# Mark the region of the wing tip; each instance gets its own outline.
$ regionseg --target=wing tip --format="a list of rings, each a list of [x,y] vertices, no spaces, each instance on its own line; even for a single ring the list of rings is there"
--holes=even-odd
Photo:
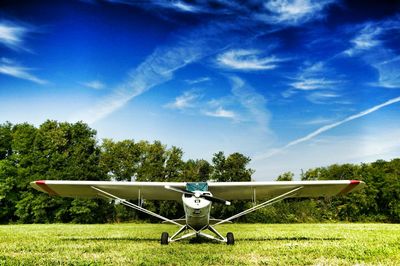
[[[350,180],[349,184],[342,190],[336,195],[342,195],[352,192],[350,191],[355,191],[362,188],[365,184],[363,181],[357,180]]]
[[[49,194],[51,196],[59,195],[56,192],[47,185],[45,180],[39,180],[31,182],[31,185],[36,189]]]

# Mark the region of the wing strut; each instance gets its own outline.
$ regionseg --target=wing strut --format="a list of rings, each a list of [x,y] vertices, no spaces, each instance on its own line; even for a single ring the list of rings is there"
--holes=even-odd
[[[212,226],[214,226],[225,223],[232,220],[242,216],[250,213],[267,206],[282,200],[290,196],[303,188],[303,186],[300,186],[276,197],[266,201],[253,207],[243,211],[230,217],[220,221],[217,223]]]
[[[173,224],[178,225],[176,226],[182,227],[182,225],[173,220],[169,219],[165,217],[155,213],[142,207],[132,203],[124,199],[118,197],[108,192],[102,190],[96,187],[92,186],[91,187],[91,188],[97,191],[103,196],[109,199],[113,199],[118,201],[122,204],[126,206],[142,212]]]

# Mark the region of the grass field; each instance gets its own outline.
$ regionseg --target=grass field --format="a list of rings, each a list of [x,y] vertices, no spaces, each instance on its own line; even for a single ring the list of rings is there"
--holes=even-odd
[[[220,230],[225,233],[229,231],[235,232],[235,246],[206,241],[187,241],[172,243],[167,246],[160,246],[159,239],[162,231],[173,233],[176,228],[172,225],[150,224],[113,224],[91,225],[52,224],[48,225],[0,225],[0,265],[100,265],[104,264],[123,265],[250,265],[258,264],[269,265],[400,265],[400,224],[291,224],[287,225],[251,224],[233,224],[221,226]]]

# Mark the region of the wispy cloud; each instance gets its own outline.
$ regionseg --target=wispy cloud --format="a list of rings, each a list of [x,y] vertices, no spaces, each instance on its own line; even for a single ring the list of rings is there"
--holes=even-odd
[[[82,84],[82,85],[87,87],[90,88],[98,90],[105,88],[105,84],[103,83],[99,80],[91,80],[93,81],[83,82],[79,83]]]
[[[330,75],[332,75],[331,70],[327,68],[323,62],[316,62],[316,63],[309,65],[300,69],[300,70],[296,77],[292,78],[292,81],[288,84],[291,88],[281,93],[284,98],[291,97],[301,91],[306,94],[305,98],[311,102],[321,104],[326,102],[326,101],[330,102],[331,99],[341,97],[341,95],[337,93],[337,88],[339,84],[343,83],[343,80],[334,80],[329,78]]]
[[[326,101],[331,102],[332,99],[335,99],[341,97],[341,95],[331,91],[324,91],[320,92],[314,92],[306,96],[307,99],[311,102],[317,104],[325,104],[328,102]]]
[[[192,85],[200,83],[206,82],[211,80],[210,77],[200,77],[200,78],[188,80],[185,80],[186,83]]]
[[[294,88],[298,90],[303,90],[307,91],[308,90],[329,89],[334,85],[339,83],[339,81],[326,78],[328,76],[329,70],[323,62],[317,62],[307,66],[301,69],[300,72],[295,79],[296,81],[289,84]]]
[[[196,13],[205,14],[217,17],[221,15],[225,17],[231,17],[237,19],[238,17],[263,23],[270,24],[288,26],[295,26],[316,19],[324,18],[324,12],[322,12],[328,5],[334,2],[333,0],[282,0],[278,1],[274,0],[266,1],[262,0],[242,1],[238,0],[198,1],[168,1],[148,0],[145,5],[147,9],[173,10],[177,12],[188,13]],[[117,0],[109,0],[109,2],[120,3],[139,6],[143,2],[139,1]]]
[[[298,144],[308,141],[316,137],[321,134],[339,126],[343,124],[362,117],[377,111],[384,107],[400,102],[400,97],[396,97],[387,101],[383,103],[370,108],[351,116],[339,121],[322,127],[305,136],[290,142],[284,146],[280,148],[275,149],[270,152],[266,154],[256,156],[256,160],[265,159],[282,152],[287,149]]]
[[[379,36],[383,31],[382,27],[373,23],[369,22],[362,27],[360,31],[350,42],[352,46],[348,49],[343,52],[349,56],[352,56],[360,52],[366,51],[370,49],[381,45],[381,40],[378,39]]]
[[[400,56],[396,56],[396,57],[373,64],[373,65],[379,72],[379,79],[377,85],[387,88],[400,88]]]
[[[324,0],[320,1],[316,0],[286,0],[276,1],[272,0],[265,3],[264,6],[269,13],[258,14],[258,18],[267,22],[277,24],[282,24],[295,25],[303,23],[315,19],[322,18],[324,14],[322,11],[326,6],[334,2],[335,1],[329,0]]]
[[[181,110],[193,107],[195,107],[195,101],[202,97],[201,96],[198,92],[197,90],[188,90],[190,91],[186,91],[181,95],[177,97],[176,97],[174,101],[165,105],[166,108],[173,109],[179,109]]]
[[[232,110],[227,110],[222,107],[218,107],[216,110],[212,111],[205,111],[204,114],[208,116],[223,118],[235,119],[236,117],[236,116],[235,112],[231,111]]]
[[[184,110],[189,109],[196,112],[200,115],[222,118],[227,118],[232,120],[237,123],[250,123],[256,126],[257,132],[269,133],[269,122],[270,114],[266,107],[267,100],[259,93],[242,79],[236,76],[228,77],[231,84],[231,91],[229,94],[217,99],[204,99],[206,95],[201,94],[198,89],[189,90],[179,96],[172,102],[165,105],[166,108]]]
[[[199,9],[191,5],[181,1],[175,1],[171,3],[171,7],[178,9],[184,12],[197,12],[198,10]]]
[[[82,120],[90,124],[95,122],[107,116],[123,106],[131,100],[152,88],[165,82],[172,79],[175,72],[191,63],[195,62],[208,55],[214,53],[223,47],[224,43],[215,38],[220,33],[230,29],[231,25],[214,23],[206,25],[181,34],[174,44],[166,45],[158,48],[128,75],[125,82],[122,82],[113,93],[85,112],[80,111],[77,115],[71,118],[71,121]]]
[[[371,83],[371,85],[384,87],[387,88],[400,88],[400,75],[398,74],[400,71],[400,55],[398,54],[397,47],[394,49],[388,45],[386,41],[391,39],[393,35],[400,35],[400,23],[399,16],[395,16],[395,17],[379,21],[368,22],[361,25],[354,26],[355,36],[351,39],[350,44],[351,46],[342,53],[345,55],[351,57],[360,57],[369,65],[377,70],[379,74],[379,78],[376,83]]]
[[[295,82],[289,84],[294,88],[298,90],[306,90],[304,91],[311,90],[326,89],[332,86],[333,85],[338,83],[337,81],[329,80],[322,78],[313,78],[301,77]]]
[[[269,122],[270,116],[269,112],[266,107],[267,102],[264,96],[263,96],[257,92],[249,85],[242,79],[236,76],[232,76],[230,79],[232,83],[232,93],[241,105],[249,112],[250,116],[257,124],[260,130],[265,132],[269,132]]]
[[[34,69],[24,67],[18,64],[12,60],[6,58],[2,58],[0,62],[0,73],[6,75],[13,77],[30,81],[39,84],[43,84],[41,85],[48,83],[48,81],[41,79],[34,75],[29,72]]]
[[[244,71],[252,71],[269,70],[273,69],[277,67],[279,62],[285,61],[285,59],[281,59],[274,56],[270,56],[264,57],[261,56],[262,52],[258,50],[235,49],[237,50],[230,50],[222,54],[217,57],[217,62],[220,67],[225,68]]]
[[[8,21],[3,21],[5,20],[1,21],[0,22],[0,43],[14,50],[25,49],[23,46],[24,42],[24,39],[29,30],[25,27],[14,22]]]
[[[117,87],[113,93],[99,102],[87,111],[82,111],[70,120],[83,120],[91,124],[105,117],[124,105],[134,98],[154,87],[172,79],[176,71],[203,58],[212,54],[218,54],[229,45],[235,44],[239,40],[250,39],[259,34],[248,30],[251,27],[272,23],[281,26],[296,25],[319,17],[312,14],[321,11],[329,1],[317,2],[305,0],[305,4],[298,0],[291,2],[286,1],[280,6],[266,6],[263,1],[256,1],[252,3],[244,3],[240,1],[219,1],[218,6],[211,2],[193,2],[189,3],[181,1],[168,2],[165,4],[159,1],[149,1],[144,4],[140,2],[121,0],[113,0],[109,2],[133,5],[149,10],[154,9],[174,9],[182,12],[201,13],[207,13],[212,15],[223,14],[227,16],[223,20],[218,16],[210,16],[210,23],[178,33],[174,34],[175,39],[173,44],[165,45],[158,48],[130,73],[128,77]],[[220,55],[218,61],[221,65],[231,69],[249,71],[266,70],[276,68],[283,59],[272,56],[263,56],[259,50],[246,50],[238,49]],[[169,19],[180,19],[167,12],[160,12],[160,16]],[[235,30],[235,34],[226,34],[227,38],[220,38],[221,33]],[[256,16],[262,14],[274,18],[269,20],[262,16]],[[288,14],[292,14],[296,18],[290,19]],[[244,18],[238,21],[238,15]]]

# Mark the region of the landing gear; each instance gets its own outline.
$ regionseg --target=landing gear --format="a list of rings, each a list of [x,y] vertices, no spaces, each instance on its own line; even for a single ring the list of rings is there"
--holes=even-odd
[[[169,234],[167,232],[163,232],[161,236],[161,245],[168,245],[168,244],[169,240],[168,242]]]
[[[234,245],[234,236],[232,232],[228,232],[226,236],[227,241],[227,245]]]

